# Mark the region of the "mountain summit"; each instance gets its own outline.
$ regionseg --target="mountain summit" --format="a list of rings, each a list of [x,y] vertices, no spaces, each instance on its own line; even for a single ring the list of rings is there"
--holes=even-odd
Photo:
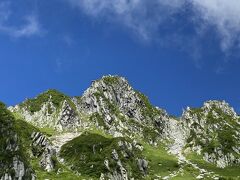
[[[122,180],[135,179],[212,179],[239,178],[240,150],[240,118],[229,104],[224,101],[208,101],[200,108],[191,108],[187,107],[180,118],[172,118],[165,110],[151,105],[147,97],[133,88],[125,78],[117,76],[104,76],[100,79],[95,80],[82,96],[70,97],[56,90],[51,89],[35,97],[7,109],[1,104],[0,115],[1,125],[0,129],[2,135],[0,143],[1,148],[0,153],[0,180],[21,179],[100,179]]]

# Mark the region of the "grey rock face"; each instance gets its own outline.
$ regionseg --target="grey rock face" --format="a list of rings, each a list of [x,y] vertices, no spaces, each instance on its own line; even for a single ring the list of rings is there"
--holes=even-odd
[[[34,146],[38,146],[45,147],[49,145],[49,141],[48,143],[46,136],[39,132],[33,132],[31,136],[32,140],[33,140],[33,144]]]
[[[19,160],[18,157],[14,157],[13,160],[13,167],[15,171],[15,177],[20,180],[22,180],[24,176],[25,172],[25,170],[24,163]]]
[[[74,137],[82,130],[97,128],[106,132],[114,137],[126,137],[131,139],[135,139],[139,138],[156,147],[158,140],[167,140],[169,152],[177,156],[180,163],[185,163],[188,161],[184,156],[183,149],[193,151],[202,156],[204,160],[213,163],[222,168],[233,165],[240,164],[240,118],[230,105],[224,101],[207,101],[200,109],[188,108],[184,111],[181,119],[177,120],[168,116],[167,112],[157,107],[152,106],[144,95],[134,90],[124,78],[116,76],[105,76],[99,80],[93,82],[90,88],[85,91],[82,97],[69,98],[59,101],[56,106],[51,96],[44,101],[37,111],[31,111],[29,106],[20,106],[10,107],[9,110],[20,114],[25,120],[38,127],[44,127],[53,128],[59,131],[66,132],[65,137],[58,134],[55,140],[52,140],[54,147],[46,136],[39,132],[34,132],[31,137],[32,139],[32,151],[34,156],[40,157],[40,166],[48,172],[53,171],[55,164],[56,151],[59,152],[62,145]],[[104,157],[103,163],[108,172],[101,175],[101,179],[124,180],[131,179],[131,167],[122,159],[133,160],[143,175],[147,175],[149,167],[148,160],[139,155],[143,150],[143,146],[135,141],[132,143],[120,140],[117,147],[110,149],[110,156]],[[20,179],[35,179],[35,175],[21,156],[15,156],[13,155],[9,166],[0,162],[0,169],[10,169],[14,172],[14,176],[7,171],[0,175],[0,180]],[[4,147],[7,152],[18,152],[21,147],[18,142],[18,135],[8,129],[13,125],[10,123],[3,128],[0,123],[0,134],[7,135],[6,144]],[[97,154],[97,149],[95,144],[89,147],[93,154]],[[60,163],[67,162],[61,158]],[[94,169],[96,165],[91,165],[90,168]],[[86,159],[85,155],[82,155],[83,159]],[[166,179],[171,178],[170,174]],[[137,149],[138,153],[133,152]]]
[[[104,178],[104,177],[108,179],[115,180],[128,180],[128,173],[127,171],[122,164],[120,158],[119,160],[119,156],[116,150],[114,149],[113,148],[112,155],[112,159],[116,161],[117,166],[112,169],[109,167],[109,161],[106,159],[104,162],[106,168],[108,169],[109,173],[108,173],[104,175],[103,173],[102,178],[103,180]],[[101,180],[101,177],[100,178]]]
[[[239,154],[240,146],[240,138],[239,133],[240,129],[239,118],[233,108],[229,106],[229,104],[224,101],[207,101],[202,108],[195,109],[187,108],[184,112],[182,116],[182,124],[185,131],[187,135],[187,142],[191,149],[199,154],[202,154],[204,159],[209,162],[214,163],[219,167],[224,168],[224,167],[236,164],[240,164]]]
[[[157,133],[163,134],[164,129],[167,121],[169,117],[165,111],[159,108],[152,107],[149,103],[147,98],[143,95],[132,88],[129,84],[127,80],[121,77],[115,76],[105,76],[99,80],[93,82],[91,86],[86,90],[82,96],[79,101],[74,100],[75,104],[79,111],[87,114],[91,116],[97,114],[100,116],[93,119],[97,126],[101,125],[111,134],[115,137],[120,137],[124,136],[128,131],[130,135],[137,133],[141,135],[143,130],[142,125],[147,126],[151,128],[155,128],[157,131]],[[101,123],[98,119],[102,119]],[[130,120],[133,123],[129,123]]]
[[[10,174],[6,173],[1,177],[1,180],[12,180],[12,178]]]
[[[145,176],[147,174],[148,166],[148,161],[144,159],[138,159],[138,166],[139,170],[143,172]]]
[[[142,158],[138,158],[136,151],[139,152],[141,151],[135,146],[139,144],[135,141],[133,142],[129,142],[124,140],[119,140],[117,144],[119,148],[116,148],[119,150],[113,149],[111,155],[111,159],[106,159],[104,160],[104,164],[106,168],[108,171],[108,173],[102,173],[100,179],[105,180],[103,179],[118,180],[123,180],[134,179],[132,173],[131,168],[127,167],[125,160],[129,160],[134,161],[139,168],[139,171],[141,171],[143,175],[143,176],[147,175],[148,167],[148,162],[147,160]],[[113,161],[115,161],[114,166],[110,166],[109,163]]]
[[[115,137],[122,137],[126,135],[130,136],[137,133],[141,135],[144,130],[142,126],[143,125],[156,130],[161,135],[165,134],[163,133],[169,117],[165,111],[159,108],[152,107],[147,98],[142,94],[136,91],[131,87],[126,79],[116,76],[105,76],[99,80],[93,82],[90,88],[85,91],[82,97],[66,98],[60,102],[57,106],[53,96],[48,94],[49,92],[56,93],[55,91],[48,91],[31,100],[31,102],[46,94],[44,100],[41,100],[41,106],[33,110],[27,100],[21,104],[14,107],[9,107],[10,111],[18,113],[27,121],[36,126],[41,128],[46,127],[55,129],[59,131],[76,131],[79,129],[85,129],[94,126],[98,128],[103,129]],[[90,122],[85,120],[90,117]],[[148,140],[154,143],[151,138]]]
[[[109,108],[107,107],[106,100],[110,103],[115,104],[119,107],[120,112],[127,115],[128,117],[133,118],[139,121],[146,121],[145,117],[143,114],[142,110],[144,107],[144,103],[138,95],[132,88],[128,83],[127,80],[121,77],[111,76],[106,76],[100,80],[94,81],[90,88],[85,91],[82,97],[80,106],[84,111],[88,113],[101,112],[105,114],[106,120],[109,124],[112,120],[111,116],[111,112],[109,112]]]
[[[1,178],[1,180],[10,180],[14,179],[23,180],[25,178],[27,178],[27,176],[25,176],[26,172],[30,170],[29,169],[25,167],[24,163],[22,162],[18,156],[14,156],[13,159],[12,165],[11,165],[14,171],[14,176],[13,174],[5,173]],[[33,178],[28,177],[28,179],[32,179]]]
[[[76,129],[78,128],[80,124],[80,120],[75,111],[67,102],[68,101],[64,101],[62,107],[61,111],[60,112],[58,121],[57,126],[57,128],[61,130],[68,129]]]
[[[128,180],[128,173],[127,171],[123,166],[120,160],[118,160],[117,163],[117,168],[116,166],[115,170],[111,170],[108,165],[106,163],[105,166],[110,169],[107,170],[112,171],[112,173],[108,172],[110,173],[102,174],[100,178],[101,179],[116,180]],[[105,160],[105,163],[109,162]]]
[[[33,143],[32,144],[35,150],[34,149],[34,154],[35,156],[39,156],[41,157],[40,164],[43,169],[49,172],[53,170],[54,168],[54,164],[53,159],[56,155],[56,151],[55,150],[52,146],[47,138],[42,133],[38,132],[33,132],[31,136]]]
[[[53,170],[54,169],[54,165],[52,157],[55,155],[55,151],[53,149],[47,148],[46,148],[43,153],[42,156],[40,163],[41,167],[45,170],[49,172]]]
[[[119,158],[117,153],[115,149],[114,149],[112,153],[112,156],[114,160],[118,160],[118,158]]]
[[[107,170],[110,171],[109,163],[108,159],[105,159],[104,162],[104,164]]]
[[[205,111],[205,113],[209,113],[207,112],[211,111],[212,107],[216,108],[217,109],[221,109],[223,113],[229,116],[230,116],[235,119],[238,118],[237,115],[237,114],[231,106],[230,108],[230,106],[227,102],[223,101],[220,101],[213,100],[205,102],[203,108]]]
[[[29,111],[28,107],[21,106],[17,105],[15,107],[11,107],[8,109],[12,112],[15,112],[19,114],[28,122],[36,126],[41,128],[46,127],[55,129],[59,131],[68,130],[76,130],[80,125],[80,120],[75,109],[72,108],[66,100],[64,100],[61,104],[60,108],[56,108],[53,104],[50,97],[50,99],[46,102],[44,103],[39,111],[33,112],[33,113]]]

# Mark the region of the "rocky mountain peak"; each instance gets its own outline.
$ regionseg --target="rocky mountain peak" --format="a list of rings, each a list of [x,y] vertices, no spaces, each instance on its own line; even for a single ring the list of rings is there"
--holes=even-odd
[[[239,134],[240,128],[239,118],[233,108],[229,106],[229,104],[224,101],[208,101],[204,103],[203,107],[199,108],[187,108],[184,112],[182,116],[182,123],[188,134],[187,142],[187,146],[198,153],[203,155],[205,160],[214,163],[216,163],[218,167],[225,167],[231,165],[240,163],[240,155],[239,142],[240,138]]]
[[[129,84],[125,78],[117,76],[104,76],[100,79],[95,81],[94,80],[91,86],[84,92],[82,99],[83,101],[89,99],[89,97],[93,97],[94,96],[97,98],[101,99],[103,98],[107,100],[112,103],[115,103],[119,105],[123,103],[127,97],[128,97],[131,95],[135,95],[135,91],[133,89]]]
[[[33,113],[40,111],[41,109],[44,105],[48,105],[49,109],[49,112],[55,108],[55,109],[60,107],[64,101],[68,101],[70,105],[71,102],[70,97],[69,97],[62,93],[54,89],[50,89],[40,94],[34,98],[28,99],[22,103],[18,105],[22,108],[24,108],[30,112]]]
[[[42,128],[44,127],[48,127],[60,130],[72,128],[76,128],[79,124],[79,119],[77,116],[76,108],[70,97],[56,90],[52,89],[51,89],[42,93],[36,97],[34,98],[25,100],[24,102],[14,107],[9,107],[9,111],[16,113],[22,117],[24,119],[29,122]]]
[[[102,83],[103,85],[103,83],[107,85],[108,85],[112,86],[110,85],[124,84],[128,86],[130,86],[127,80],[123,77],[115,75],[110,75],[106,76],[101,76],[103,77],[97,80],[93,81],[92,85]]]
[[[213,110],[217,110],[221,111],[225,114],[231,116],[235,118],[237,118],[237,114],[234,110],[232,106],[231,108],[230,106],[227,102],[223,101],[211,100],[210,101],[206,101],[203,106],[202,108],[205,112],[209,112]]]
[[[149,120],[151,115],[154,115],[154,112],[160,111],[160,109],[153,107],[150,103],[147,97],[132,88],[126,79],[122,77],[116,76],[103,76],[101,79],[94,81],[90,87],[84,93],[81,100],[82,108],[91,113],[93,112],[97,112],[101,111],[101,108],[108,106],[114,106],[122,113],[126,115],[130,118],[133,118],[139,121],[145,121]]]
[[[80,96],[72,98],[54,89],[47,90],[34,98],[29,99],[18,105],[6,109],[5,105],[0,103],[0,133],[4,135],[0,137],[0,179],[6,180],[11,179],[35,179],[35,172],[38,179],[60,179],[64,177],[71,179],[91,179],[142,179],[171,179],[175,177],[183,177],[192,174],[193,179],[219,179],[218,173],[225,167],[224,171],[233,170],[239,174],[240,154],[240,118],[234,110],[227,102],[213,100],[205,102],[202,107],[194,108],[187,107],[180,119],[169,115],[165,110],[152,105],[147,97],[134,89],[126,79],[122,77],[109,75],[92,82],[91,86]],[[213,173],[207,170],[212,168]]]
[[[94,81],[90,87],[85,91],[78,104],[76,105],[80,111],[86,113],[90,115],[95,115],[100,116],[102,120],[102,124],[108,128],[106,129],[112,129],[113,132],[117,132],[125,130],[128,131],[130,130],[134,123],[138,123],[133,126],[140,128],[144,125],[148,125],[149,127],[153,127],[157,126],[162,128],[165,121],[164,120],[168,118],[166,111],[155,107],[151,105],[147,97],[141,93],[133,89],[126,79],[122,77],[116,76],[103,76],[101,79]],[[139,129],[135,129],[134,131],[139,131]],[[121,130],[116,130],[120,128]]]
[[[71,98],[55,90],[49,90],[32,99],[28,99],[19,105],[8,108],[13,112],[19,114],[24,119],[34,125],[36,125],[42,128],[46,127],[61,131],[65,130],[70,131],[73,129],[77,130],[80,126],[88,128],[91,127],[103,128],[116,137],[123,136],[123,133],[130,135],[134,131],[141,131],[145,130],[148,134],[153,134],[149,128],[157,128],[158,133],[163,131],[165,123],[168,118],[166,111],[151,105],[147,97],[141,93],[133,89],[125,78],[117,76],[112,76],[104,76],[100,79],[92,82],[92,84],[84,93],[81,97],[77,97]],[[144,126],[149,126],[146,128],[142,127]]]

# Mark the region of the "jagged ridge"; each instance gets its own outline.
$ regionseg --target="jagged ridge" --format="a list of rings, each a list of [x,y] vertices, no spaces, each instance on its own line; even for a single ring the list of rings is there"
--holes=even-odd
[[[191,149],[199,154],[203,154],[205,160],[210,162],[215,163],[220,167],[224,167],[235,164],[240,164],[240,134],[239,136],[240,127],[239,118],[233,108],[229,106],[229,104],[224,101],[209,101],[204,103],[204,106],[201,108],[189,108],[183,113],[182,120],[183,125],[188,133],[187,142],[186,146],[191,148]]]
[[[29,99],[19,105],[9,108],[14,114],[35,126],[39,127],[39,130],[27,125],[25,126],[32,130],[24,134],[27,141],[26,149],[35,156],[32,160],[34,169],[37,169],[37,176],[42,177],[48,177],[44,170],[52,172],[51,177],[54,179],[64,173],[76,179],[98,177],[111,179],[131,177],[139,178],[138,172],[143,179],[163,178],[168,179],[192,171],[189,167],[193,168],[195,173],[191,173],[193,178],[218,178],[218,176],[210,173],[187,160],[184,156],[192,152],[196,152],[206,160],[222,168],[239,164],[239,117],[231,107],[225,102],[213,101],[206,102],[202,108],[187,108],[179,120],[169,116],[165,110],[152,106],[146,96],[137,91],[132,88],[126,79],[118,76],[105,76],[100,79],[92,82],[91,86],[86,90],[82,96],[72,98],[61,93],[55,90],[50,90],[43,93],[33,99]],[[121,157],[121,164],[116,161],[111,165],[112,157],[110,155],[114,149],[117,151],[118,155],[127,150],[127,147],[122,148],[111,144],[120,140],[121,138],[128,143],[139,142],[143,144],[141,152],[133,150],[133,155],[127,160]],[[101,147],[107,156],[91,160],[90,156],[94,156],[93,147],[106,140],[108,143]],[[96,174],[92,173],[91,168],[97,164],[100,169]],[[178,160],[167,154],[164,148],[176,156]],[[111,166],[108,170],[104,160],[109,160]],[[167,170],[160,166],[162,164],[172,170],[166,174]],[[88,161],[82,161],[81,155],[85,155]],[[86,146],[90,148],[88,153],[83,150]],[[147,153],[152,152],[160,156],[152,156]],[[98,141],[91,142],[93,135]],[[170,157],[165,163],[164,157]],[[60,169],[64,169],[64,171],[59,173]],[[50,131],[45,133],[46,129]],[[74,152],[80,152],[76,155]],[[95,151],[96,154],[101,153]]]

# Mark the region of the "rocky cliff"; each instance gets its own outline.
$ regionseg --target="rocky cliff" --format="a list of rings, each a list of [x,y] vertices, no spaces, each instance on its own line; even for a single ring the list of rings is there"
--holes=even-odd
[[[85,179],[109,179],[113,180],[142,179],[172,179],[176,178],[191,179],[205,179],[238,178],[239,174],[240,152],[240,118],[229,104],[223,101],[208,101],[200,108],[186,108],[181,117],[175,118],[169,115],[166,111],[151,104],[146,96],[132,88],[125,78],[117,76],[103,76],[102,78],[94,81],[82,96],[70,97],[56,90],[49,90],[33,98],[27,99],[23,102],[13,107],[9,107],[10,112],[2,106],[1,123],[1,133],[5,135],[0,137],[1,141],[0,178],[5,179],[26,179],[30,178],[47,179]],[[8,113],[8,119],[4,115]]]
[[[184,112],[181,120],[184,128],[187,133],[187,142],[186,146],[197,152],[198,154],[202,154],[205,160],[209,162],[216,163],[218,167],[224,167],[236,164],[240,164],[240,117],[236,113],[233,108],[229,106],[229,104],[224,101],[208,101],[200,108],[187,108]]]
[[[71,100],[71,98],[55,90],[49,90],[39,95],[35,98],[26,100],[22,103],[13,107],[8,108],[13,112],[17,113],[23,117],[26,121],[38,127],[44,127],[53,128],[60,131],[67,130],[69,129],[72,130],[76,129],[79,125],[80,121],[75,106]]]
[[[77,108],[80,112],[86,113],[90,116],[90,120],[94,122],[98,126],[100,126],[116,137],[123,136],[130,136],[136,133],[143,136],[148,137],[150,141],[156,137],[151,137],[154,133],[159,135],[163,134],[165,123],[168,118],[167,112],[159,108],[153,107],[150,103],[147,97],[135,90],[131,87],[126,79],[121,77],[115,76],[105,76],[98,80],[94,81],[90,87],[86,90],[81,98],[74,100]],[[147,133],[151,131],[151,134]]]

